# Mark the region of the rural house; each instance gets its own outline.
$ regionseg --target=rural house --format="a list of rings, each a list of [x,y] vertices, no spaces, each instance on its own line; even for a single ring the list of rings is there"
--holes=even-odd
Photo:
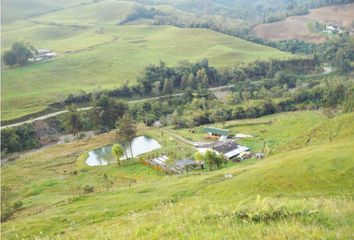
[[[248,152],[250,149],[247,147],[239,145],[233,141],[231,140],[229,141],[221,141],[205,146],[202,148],[198,148],[198,151],[203,154],[208,150],[214,151],[214,152],[218,154],[222,154],[228,159],[233,159],[239,156],[239,154],[243,153],[244,152]]]

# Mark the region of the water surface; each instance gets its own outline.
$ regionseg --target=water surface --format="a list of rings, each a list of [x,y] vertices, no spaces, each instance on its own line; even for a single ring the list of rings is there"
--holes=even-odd
[[[113,163],[116,163],[116,160],[112,154],[112,147],[113,145],[111,144],[91,151],[88,153],[89,155],[86,161],[86,164],[90,166],[94,166],[105,165]],[[141,136],[133,139],[132,144],[132,148],[133,156],[135,157],[145,153],[147,153],[157,149],[161,148],[161,145],[155,140],[151,138],[145,136]],[[129,147],[125,147],[129,158],[131,157],[131,152]],[[120,159],[124,160],[126,158],[125,156]]]

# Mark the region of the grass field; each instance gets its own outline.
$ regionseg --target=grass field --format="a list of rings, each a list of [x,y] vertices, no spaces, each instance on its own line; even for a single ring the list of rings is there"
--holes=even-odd
[[[4,31],[5,35],[4,46],[8,48],[13,41],[18,40],[30,41],[36,48],[48,48],[59,53],[58,57],[49,61],[18,68],[2,70],[2,119],[7,120],[17,118],[44,109],[48,104],[63,99],[70,93],[86,92],[117,87],[128,81],[133,84],[138,74],[150,63],[158,63],[161,59],[169,65],[175,65],[178,61],[187,60],[194,62],[205,58],[209,59],[211,65],[221,68],[233,66],[240,63],[273,58],[288,58],[292,55],[274,49],[208,30],[198,29],[181,29],[169,26],[129,26],[105,27],[100,30],[96,27],[84,29],[78,29],[74,27],[45,25],[19,22],[10,26],[5,26]]]
[[[64,24],[93,25],[115,25],[124,20],[127,15],[132,12],[133,8],[139,4],[129,1],[102,1],[94,4],[90,4],[66,9],[60,11],[34,18],[34,20],[42,22],[48,22]],[[77,13],[80,12],[80,14]]]
[[[243,139],[239,141],[240,143],[248,146],[252,146],[252,150],[255,152],[263,151],[268,153],[271,149],[273,151],[278,151],[288,145],[288,143],[297,140],[300,136],[304,136],[318,124],[320,124],[326,117],[319,111],[315,112],[311,111],[304,111],[302,112],[293,112],[286,114],[281,113],[267,116],[257,119],[248,119],[232,121],[228,121],[224,126],[220,123],[209,125],[214,127],[229,129],[233,135],[239,133],[248,134],[254,136],[253,138]],[[191,133],[188,129],[175,130],[175,132],[193,141],[205,141],[203,137],[207,134],[203,132],[204,125],[194,129],[195,133]],[[302,121],[305,117],[307,121]]]
[[[87,0],[54,0],[56,1],[50,0],[30,0],[32,1],[24,0],[4,0],[0,3],[2,3],[2,9],[3,9],[1,18],[2,22],[6,24],[9,23],[14,22],[18,20],[24,19],[41,14],[43,14],[56,11],[64,8],[68,8],[85,3],[90,3],[93,1]]]
[[[112,134],[107,134],[88,140],[53,147],[8,164],[2,169],[2,184],[7,184],[15,190],[10,202],[22,200],[24,204],[23,208],[15,215],[15,219],[2,224],[2,238],[7,239],[34,239],[78,239],[236,239],[301,239],[305,236],[309,239],[351,239],[354,220],[353,187],[353,148],[351,147],[354,135],[353,126],[354,114],[347,114],[328,120],[323,117],[317,112],[299,112],[297,113],[284,113],[255,120],[244,120],[227,123],[250,133],[256,134],[255,121],[266,122],[271,119],[273,123],[262,126],[267,132],[266,140],[274,142],[272,146],[283,146],[286,151],[274,152],[261,161],[250,160],[215,171],[176,176],[164,176],[157,172],[138,163],[127,162],[121,169],[115,165],[96,167],[88,167],[83,164],[87,150],[112,142]],[[314,141],[299,148],[284,140],[287,134],[297,140],[306,135],[311,131]],[[96,192],[89,194],[82,194],[82,187],[87,184],[93,186]],[[156,138],[160,137],[157,130],[141,129]],[[336,137],[330,141],[327,133],[336,132]],[[234,178],[228,179],[223,178],[225,173],[231,173]],[[167,142],[165,146],[173,146]],[[307,125],[300,126],[305,121]]]

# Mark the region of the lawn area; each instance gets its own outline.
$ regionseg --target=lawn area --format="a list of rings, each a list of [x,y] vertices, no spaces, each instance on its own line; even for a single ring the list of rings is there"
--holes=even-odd
[[[249,147],[250,147],[252,152],[258,152],[263,150],[266,153],[283,151],[283,148],[287,149],[291,149],[299,145],[299,141],[306,142],[306,138],[316,126],[320,127],[327,118],[319,111],[299,111],[295,112],[288,112],[271,115],[256,119],[247,119],[231,121],[226,122],[224,126],[220,123],[210,125],[210,126],[227,129],[231,131],[234,136],[237,133],[249,134],[255,137],[253,138],[242,139],[237,142]],[[192,133],[189,129],[178,129],[173,131],[193,141],[205,141],[204,137],[206,134],[202,131],[205,126],[201,126],[193,129],[196,133]],[[333,130],[339,127],[335,125],[330,128]],[[350,130],[350,122],[345,124]],[[326,137],[325,141],[329,141]]]
[[[273,139],[275,145],[283,143],[284,135],[278,133],[273,129],[287,125],[287,129],[298,129],[298,123],[310,118],[313,127],[303,126],[311,131],[320,125],[324,132],[331,132],[335,122],[343,127],[331,142],[323,135],[313,136],[318,140],[307,146],[301,148],[273,154],[261,161],[253,160],[211,172],[195,172],[188,175],[165,176],[155,170],[133,162],[126,162],[121,168],[114,164],[105,166],[89,167],[82,164],[85,157],[85,153],[91,149],[111,143],[114,134],[104,134],[91,139],[55,146],[5,165],[2,170],[2,183],[10,186],[13,190],[10,202],[22,200],[23,208],[15,214],[15,219],[2,224],[2,238],[7,239],[32,239],[36,236],[40,239],[177,239],[213,239],[217,238],[234,239],[300,239],[305,235],[312,239],[330,238],[350,239],[354,220],[353,185],[353,174],[352,170],[354,149],[351,147],[354,135],[354,131],[348,131],[347,124],[353,122],[354,114],[348,114],[329,120],[322,119],[317,112],[279,114],[255,120],[245,120],[231,124],[244,124],[270,119],[279,125],[264,124],[269,139]],[[162,142],[166,139],[166,148],[176,146],[168,136],[160,134],[159,130],[140,127],[140,133],[153,137]],[[82,193],[85,185],[94,186],[94,193]],[[224,174],[233,174],[232,179],[225,179]],[[297,130],[288,130],[300,135]],[[184,151],[185,147],[181,145],[180,152]]]
[[[63,100],[68,94],[82,91],[89,92],[112,88],[120,86],[128,81],[132,85],[141,71],[149,64],[155,64],[162,60],[171,66],[175,65],[180,61],[187,60],[194,62],[207,58],[212,66],[220,68],[231,67],[241,63],[272,58],[288,58],[292,55],[272,48],[256,44],[234,37],[203,29],[182,29],[170,26],[108,26],[101,29],[97,27],[92,27],[85,29],[78,29],[74,27],[43,25],[17,22],[3,27],[7,37],[4,41],[4,47],[8,49],[14,40],[23,40],[32,44],[38,48],[47,48],[59,53],[58,57],[51,60],[18,68],[2,70],[2,120],[14,119],[43,109],[49,104],[59,100]]]
[[[34,18],[34,20],[42,22],[58,23],[63,24],[70,25],[74,24],[85,25],[115,25],[125,19],[127,15],[129,15],[138,4],[130,1],[101,1],[96,3],[78,6],[47,14]],[[79,10],[80,14],[77,14]]]

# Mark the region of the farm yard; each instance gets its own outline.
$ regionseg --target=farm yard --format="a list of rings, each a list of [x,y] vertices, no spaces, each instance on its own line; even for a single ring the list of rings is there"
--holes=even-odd
[[[309,28],[309,22],[315,22],[331,24],[342,26],[350,31],[353,31],[353,27],[352,23],[354,12],[354,3],[351,4],[319,8],[311,10],[308,15],[300,16],[295,16],[289,17],[285,20],[277,22],[266,24],[261,24],[253,28],[252,31],[258,37],[273,41],[287,40],[294,39],[302,40],[310,42],[319,43],[324,42],[328,37],[328,35],[316,33],[312,32]]]

